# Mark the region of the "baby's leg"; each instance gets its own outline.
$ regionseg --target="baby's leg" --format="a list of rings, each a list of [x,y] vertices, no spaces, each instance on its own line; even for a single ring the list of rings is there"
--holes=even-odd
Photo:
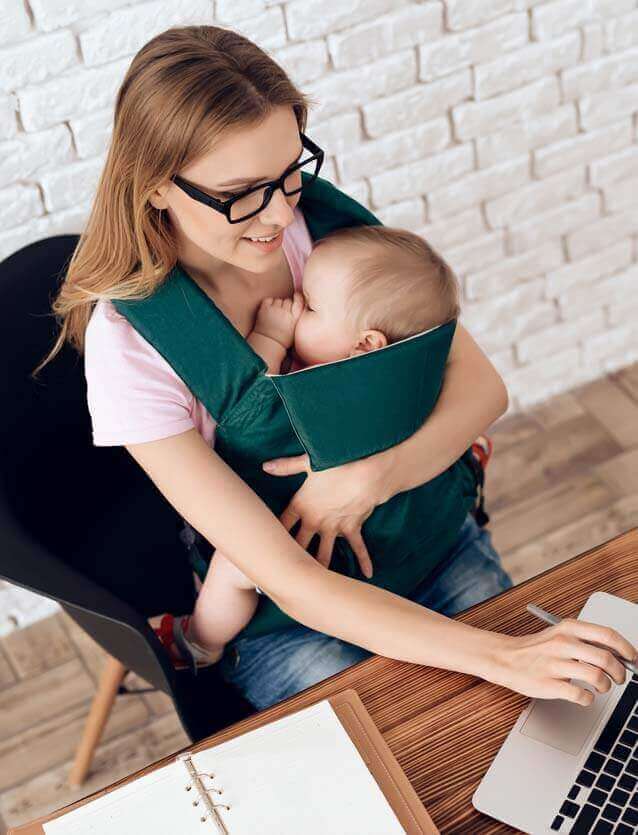
[[[218,550],[216,550],[196,601],[195,608],[189,624],[188,638],[213,653],[222,654],[223,648],[250,620],[257,606],[258,596],[253,583],[228,559]]]

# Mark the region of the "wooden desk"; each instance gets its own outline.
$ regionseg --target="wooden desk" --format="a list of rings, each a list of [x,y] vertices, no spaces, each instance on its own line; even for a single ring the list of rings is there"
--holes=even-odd
[[[528,700],[512,692],[466,675],[374,657],[330,678],[294,697],[233,726],[233,730],[249,729],[349,687],[356,690],[442,833],[473,834],[514,832],[511,828],[477,813],[471,805],[471,796],[516,718]],[[526,603],[532,601],[562,616],[575,616],[593,591],[603,590],[638,602],[638,527],[633,529],[463,613],[458,619],[473,625],[514,635],[539,631],[539,622],[525,611]],[[172,760],[172,754],[137,773],[141,774]],[[226,729],[210,738],[221,741],[230,735]],[[207,747],[204,742],[192,748]]]

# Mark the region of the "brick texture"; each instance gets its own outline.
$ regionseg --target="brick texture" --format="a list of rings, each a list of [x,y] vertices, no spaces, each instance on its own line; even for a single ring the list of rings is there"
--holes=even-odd
[[[115,95],[133,54],[154,35],[168,27],[196,23],[215,23],[237,29],[266,49],[317,104],[310,110],[308,133],[327,151],[322,175],[375,212],[385,224],[413,229],[437,247],[459,274],[463,290],[463,321],[505,378],[512,412],[635,359],[638,345],[638,0],[342,0],[191,0],[176,4],[161,0],[2,0],[0,18],[0,259],[39,238],[83,229],[110,140]]]

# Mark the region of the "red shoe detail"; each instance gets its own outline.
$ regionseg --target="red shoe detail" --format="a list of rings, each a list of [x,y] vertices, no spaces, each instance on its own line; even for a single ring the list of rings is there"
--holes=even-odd
[[[160,642],[169,655],[173,666],[177,670],[181,670],[190,669],[190,665],[184,660],[175,642],[173,631],[175,617],[171,614],[166,614],[162,616],[159,627],[154,627],[154,630]],[[187,628],[189,615],[184,617],[184,628]]]
[[[174,632],[176,617],[169,613],[162,616],[159,627],[153,627],[154,630],[163,647],[169,655],[174,669],[179,671],[188,669],[195,673],[197,669],[210,666],[218,662],[216,661],[199,659],[193,655],[192,657],[185,660],[176,641]],[[187,633],[191,615],[185,615],[180,617],[182,624],[182,633]]]
[[[486,469],[488,463],[493,451],[493,441],[486,435],[480,435],[472,445],[472,452],[482,465],[484,472]]]

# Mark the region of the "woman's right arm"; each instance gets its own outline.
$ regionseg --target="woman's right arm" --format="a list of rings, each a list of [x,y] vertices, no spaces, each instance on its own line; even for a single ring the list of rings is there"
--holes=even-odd
[[[400,660],[472,674],[532,696],[565,699],[587,705],[592,695],[567,679],[578,678],[605,692],[612,685],[605,672],[618,682],[624,681],[625,668],[606,650],[593,647],[584,640],[601,642],[633,660],[637,650],[613,630],[568,619],[531,636],[513,637],[479,629],[444,616],[390,592],[324,568],[300,546],[262,500],[241,479],[205,441],[196,429],[146,443],[129,444],[126,448],[176,510],[257,585],[289,616],[309,627],[363,647],[375,653]]]

